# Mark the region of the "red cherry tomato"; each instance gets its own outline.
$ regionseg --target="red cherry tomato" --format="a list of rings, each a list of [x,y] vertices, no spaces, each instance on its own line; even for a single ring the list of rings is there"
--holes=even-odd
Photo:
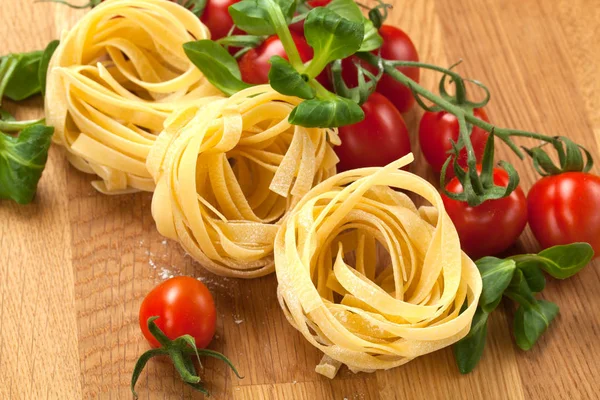
[[[375,91],[362,106],[365,116],[364,120],[355,124],[339,128],[339,134],[342,144],[334,148],[340,160],[337,167],[339,172],[363,167],[384,166],[411,152],[408,131],[402,116],[389,100]]]
[[[211,39],[214,40],[220,39],[228,34],[234,24],[228,10],[229,6],[240,1],[241,0],[208,0],[206,6],[200,20],[209,28],[211,35]],[[243,32],[236,28],[236,35]]]
[[[489,200],[476,207],[471,207],[465,202],[453,200],[442,194],[442,198],[447,212],[456,227],[460,240],[462,249],[475,260],[484,256],[495,255],[509,248],[518,238],[527,224],[527,200],[521,188],[517,187],[508,197],[495,200]],[[507,186],[509,179],[508,175],[503,169],[495,168],[493,172],[494,184],[501,186]],[[462,185],[455,176],[446,186],[448,192],[457,193],[463,192]]]
[[[459,126],[458,119],[452,114],[445,111],[435,112],[436,113],[428,112],[424,113],[419,126],[419,138],[421,149],[425,158],[435,172],[440,172],[448,156],[448,152],[452,149],[451,140],[457,143],[459,136]],[[488,132],[478,127],[473,127],[471,138],[477,162],[481,162],[488,136]],[[458,164],[465,169],[467,166],[467,156],[466,149],[460,150]],[[482,109],[473,109],[474,116],[487,122],[489,122],[486,112]],[[454,171],[451,163],[447,170],[446,178],[449,179],[454,176]]]
[[[141,304],[139,315],[139,322],[141,330],[148,341],[153,347],[161,347],[158,342],[149,331],[147,325],[148,318],[155,316],[159,317],[154,323],[162,330],[169,339],[173,340],[180,336],[188,334],[194,337],[198,348],[204,348],[209,344],[215,334],[216,314],[214,302],[211,294],[204,284],[191,277],[181,276],[169,279],[155,287],[146,297]]]
[[[380,50],[382,58],[391,60],[412,61],[419,61],[418,53],[409,36],[404,32],[398,28],[390,25],[382,25],[379,32],[383,39],[383,43],[380,49],[371,52],[376,55]],[[392,78],[388,75],[384,74],[378,83],[376,91],[389,99],[401,113],[407,112],[414,104],[415,100],[410,89]],[[356,55],[342,60],[342,75],[344,80],[349,87],[356,87],[358,83],[355,62],[359,62],[363,67],[376,74],[376,68],[356,57]],[[413,67],[398,67],[400,71],[416,82],[419,82],[420,75],[419,68]]]
[[[273,56],[277,55],[282,57],[287,60],[288,58],[280,39],[276,36],[271,36],[264,41],[261,45],[249,51],[243,55],[239,61],[239,65],[243,82],[254,84],[263,84],[268,82],[268,75],[270,67],[269,59]],[[293,40],[299,52],[302,61],[306,62],[312,59],[313,55],[313,51],[302,36],[294,32],[291,32]]]
[[[588,173],[578,172],[568,172],[557,175],[545,177],[536,182],[529,192],[527,200],[530,226],[535,236],[543,248],[576,242],[587,242],[593,247],[596,259],[600,254],[600,177]]]

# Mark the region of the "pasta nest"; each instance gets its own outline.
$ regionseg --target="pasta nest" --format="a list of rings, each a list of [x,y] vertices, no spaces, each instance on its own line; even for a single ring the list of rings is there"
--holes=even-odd
[[[342,364],[346,364],[353,372],[368,372],[395,367],[456,342],[468,333],[482,288],[481,278],[473,261],[462,252],[456,230],[444,209],[442,200],[437,190],[425,180],[413,174],[398,169],[412,161],[412,154],[383,168],[368,168],[350,171],[333,176],[315,187],[295,206],[277,234],[274,251],[278,284],[278,298],[288,320],[312,344],[325,354],[316,371],[332,379]],[[394,189],[412,192],[425,198],[432,205],[418,209],[406,194]]]
[[[203,76],[187,57],[182,47],[185,42],[210,38],[210,33],[194,14],[177,4],[164,0],[108,0],[96,7],[82,18],[69,32],[65,32],[49,66],[45,103],[46,121],[55,128],[54,141],[67,149],[69,161],[79,170],[99,176],[101,180],[91,183],[98,191],[113,194],[141,190],[150,191],[154,190],[154,182],[145,166],[146,158],[167,117],[176,109],[207,97],[221,94]]]
[[[280,94],[266,84],[242,90],[229,98],[217,100],[202,106],[192,106],[174,113],[165,123],[165,128],[154,145],[146,164],[157,184],[152,203],[152,214],[160,234],[180,242],[190,255],[211,271],[219,275],[247,278],[259,277],[274,272],[273,246],[278,227],[288,212],[313,186],[335,174],[335,165],[338,161],[330,143],[339,144],[337,130],[293,126],[288,121],[288,115],[302,100]]]

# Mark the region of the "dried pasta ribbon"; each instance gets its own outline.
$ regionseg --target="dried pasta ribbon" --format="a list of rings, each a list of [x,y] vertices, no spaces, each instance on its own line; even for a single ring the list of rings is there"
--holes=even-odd
[[[288,121],[289,112],[302,100],[280,94],[266,84],[243,90],[226,99],[220,99],[202,106],[194,105],[176,112],[165,122],[165,129],[159,136],[148,157],[147,166],[157,185],[152,202],[152,213],[160,233],[181,243],[188,253],[206,268],[219,275],[247,278],[259,277],[273,272],[273,244],[278,227],[288,212],[314,185],[335,174],[335,165],[338,161],[329,141],[339,143],[337,131],[293,126]]]
[[[344,172],[326,180],[309,191],[289,214],[277,234],[274,251],[280,304],[288,320],[313,345],[325,354],[316,371],[332,379],[343,363],[355,372],[367,372],[399,366],[417,357],[437,350],[456,342],[468,333],[482,288],[481,278],[475,265],[461,250],[456,230],[444,209],[442,200],[436,189],[421,177],[399,169],[413,160],[411,154],[383,168],[368,168]],[[412,192],[425,198],[432,206],[418,209],[406,194],[395,189]]]
[[[185,42],[210,38],[210,33],[197,17],[185,8],[166,0],[109,0],[96,7],[82,18],[69,32],[65,32],[49,66],[45,103],[46,121],[55,128],[54,141],[67,149],[69,160],[76,168],[84,172],[96,175],[102,179],[91,183],[100,192],[114,194],[141,190],[150,191],[154,190],[154,182],[145,165],[146,158],[166,118],[176,109],[198,101],[208,102],[219,93],[187,58],[182,47]]]

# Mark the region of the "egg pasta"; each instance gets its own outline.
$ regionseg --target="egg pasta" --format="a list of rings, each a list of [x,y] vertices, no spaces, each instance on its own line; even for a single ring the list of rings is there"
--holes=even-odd
[[[81,171],[101,177],[92,184],[100,192],[113,194],[141,190],[152,191],[155,184],[145,166],[146,158],[166,118],[176,109],[197,101],[210,102],[212,96],[220,94],[188,59],[181,45],[190,41],[209,38],[210,33],[194,14],[182,7],[166,0],[108,0],[96,7],[82,18],[69,32],[65,32],[49,66],[45,104],[46,119],[48,124],[55,127],[54,141],[67,149],[69,161]]]
[[[475,264],[461,250],[456,230],[444,209],[442,200],[437,190],[421,177],[399,169],[413,160],[411,154],[383,168],[368,168],[344,172],[330,178],[313,188],[293,209],[277,234],[274,251],[278,284],[278,298],[288,320],[312,344],[325,354],[316,371],[332,379],[342,364],[346,364],[353,372],[368,372],[395,367],[456,342],[468,333],[482,288],[481,278]],[[430,207],[417,208],[407,195],[397,189],[418,194],[431,203]]]
[[[335,165],[338,160],[329,142],[338,143],[337,130],[299,127],[288,123],[289,112],[302,100],[280,94],[266,84],[242,90],[229,98],[217,100],[203,106],[195,105],[178,111],[168,119],[147,160],[147,167],[157,184],[152,203],[152,215],[161,234],[178,241],[202,266],[219,275],[247,278],[259,277],[273,272],[273,244],[278,227],[288,212],[314,185],[335,174]]]

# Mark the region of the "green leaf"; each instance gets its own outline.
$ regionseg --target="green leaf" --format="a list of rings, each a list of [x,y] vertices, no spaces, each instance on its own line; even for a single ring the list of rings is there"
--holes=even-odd
[[[542,291],[545,287],[546,281],[544,275],[542,271],[536,263],[519,263],[518,266],[522,272],[527,283],[532,292],[538,293]]]
[[[590,262],[594,255],[592,247],[587,243],[571,243],[573,244],[555,246],[544,250],[538,254],[541,268],[555,278],[560,279],[565,279],[571,277],[577,273]]]
[[[183,46],[185,53],[192,62],[214,86],[229,96],[239,91],[252,86],[241,80],[241,74],[236,60],[222,47],[215,42],[210,40],[201,40],[199,41],[185,43]]]
[[[364,119],[364,113],[360,106],[348,99],[332,95],[332,97],[327,99],[317,99],[305,100],[293,109],[289,117],[289,123],[306,127],[337,127],[356,123]]]
[[[505,295],[520,304],[527,307],[532,307],[536,304],[536,300],[532,291],[527,282],[521,269],[517,268],[513,274],[513,278],[510,283],[506,291],[505,290]]]
[[[324,66],[333,60],[346,58],[359,50],[364,36],[364,25],[360,22],[356,22],[343,17],[328,8],[319,7],[314,9],[309,13],[305,22],[305,36],[308,43],[314,50],[315,57],[312,61],[318,60],[319,65]],[[320,72],[323,68],[319,68],[316,72]]]
[[[269,84],[277,91],[285,95],[296,96],[305,99],[311,99],[315,97],[315,91],[289,63],[287,60],[279,56],[273,56],[269,61],[271,65],[269,73]]]
[[[354,22],[358,22],[363,24],[364,32],[364,36],[359,51],[371,51],[381,47],[383,40],[379,34],[377,28],[373,25],[372,21],[364,16],[354,0],[333,0],[325,7],[332,11],[333,11],[342,17]]]
[[[59,44],[59,40],[54,40],[49,43],[41,56],[38,73],[38,78],[40,86],[41,94],[45,96],[46,82],[49,64],[52,57]]]
[[[453,351],[459,370],[462,374],[466,374],[472,371],[481,359],[486,342],[488,314],[480,308],[478,308],[475,314],[471,325],[471,329],[467,335],[453,346]]]
[[[234,35],[230,36],[226,36],[215,41],[222,46],[241,47],[247,47],[254,48],[260,45],[266,40],[267,36],[243,35]]]
[[[541,336],[547,329],[552,321],[558,313],[559,309],[557,305],[551,302],[543,300],[539,300],[534,306],[528,307],[523,305],[518,308],[515,314],[514,325],[514,332],[517,345],[523,350],[530,350]]]
[[[281,21],[273,21],[272,15],[269,11],[270,8],[279,6],[284,17],[286,24],[290,22],[293,16],[296,6],[295,0],[244,0],[229,6],[229,12],[236,26],[251,35],[273,35],[276,31],[274,26]]]
[[[15,69],[10,76],[3,95],[14,101],[20,101],[39,93],[40,93],[40,84],[38,76],[40,61],[42,55],[42,51],[36,51],[32,52],[19,54],[19,61]]]
[[[26,204],[32,201],[36,192],[38,182],[41,177],[46,162],[54,128],[42,125],[33,125],[23,130],[17,138],[0,133],[0,198],[9,198],[21,204]]]
[[[491,312],[496,307],[504,292],[511,282],[516,266],[515,261],[509,259],[505,260],[492,257],[485,257],[475,262],[478,268],[482,278],[483,287],[481,296],[479,301],[479,305],[484,308],[486,312]]]

